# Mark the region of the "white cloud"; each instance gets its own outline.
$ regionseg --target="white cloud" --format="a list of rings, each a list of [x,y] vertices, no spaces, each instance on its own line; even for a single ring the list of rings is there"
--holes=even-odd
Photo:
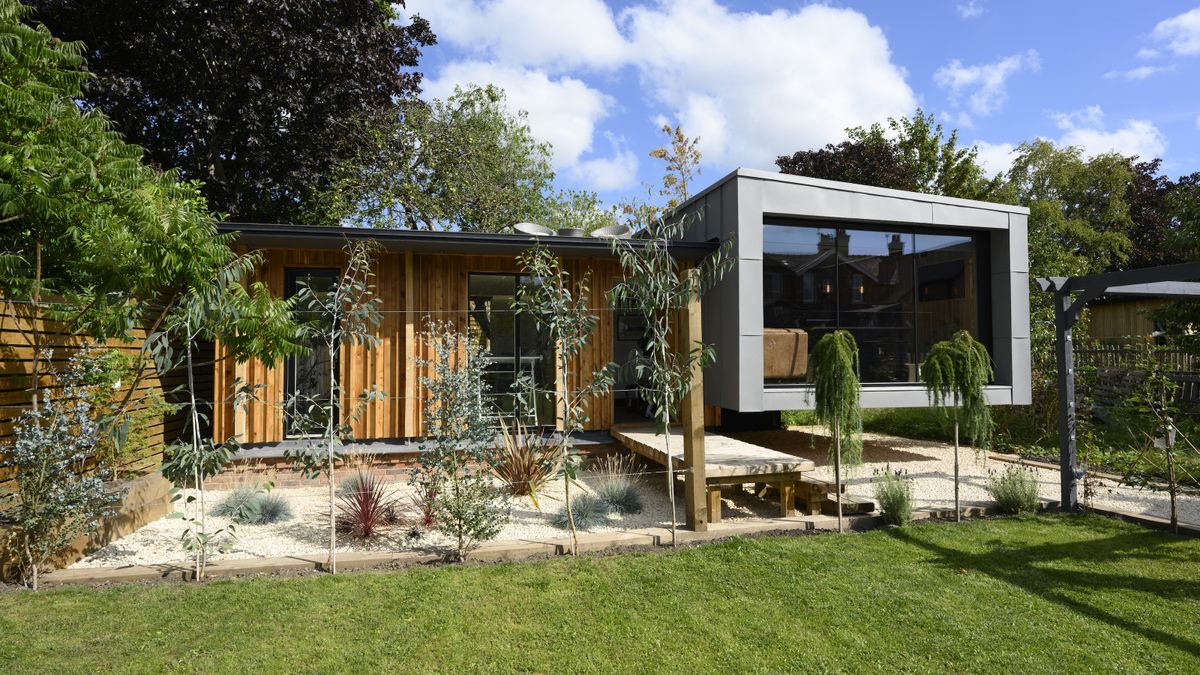
[[[1150,120],[1127,119],[1121,127],[1111,130],[1105,129],[1102,109],[1098,106],[1090,106],[1084,109],[1068,113],[1057,113],[1050,116],[1064,133],[1056,143],[1062,146],[1077,146],[1082,148],[1087,155],[1092,156],[1107,152],[1115,152],[1128,156],[1138,156],[1146,160],[1162,156],[1167,146],[1167,139]]]
[[[1174,66],[1141,66],[1124,71],[1111,71],[1105,74],[1105,78],[1110,79],[1143,80],[1157,74],[1174,70]]]
[[[962,96],[967,95],[969,109],[978,116],[987,115],[999,109],[1007,98],[1006,83],[1009,77],[1023,70],[1038,71],[1040,67],[1040,59],[1038,53],[1031,49],[1026,52],[1009,56],[993,63],[968,66],[956,59],[936,71],[934,75],[935,82],[941,87],[948,89],[951,101],[957,103]]]
[[[974,144],[978,152],[977,160],[990,177],[1005,172],[1010,168],[1014,158],[1013,154],[1017,147],[1010,143],[991,143],[984,141],[978,141]]]
[[[612,157],[584,160],[569,170],[575,181],[591,190],[600,192],[626,189],[636,184],[639,162],[636,154],[625,148],[616,150]]]
[[[556,168],[568,168],[578,164],[582,155],[590,150],[598,122],[607,116],[614,103],[610,96],[589,86],[580,80],[568,77],[553,77],[539,70],[475,61],[452,62],[442,68],[435,79],[426,80],[423,90],[428,97],[443,98],[451,94],[454,86],[495,84],[506,92],[508,109],[512,114],[522,110],[527,112],[530,129],[538,139],[550,142],[553,146],[554,161]]]
[[[977,0],[970,0],[965,3],[960,3],[956,5],[956,10],[961,18],[968,19],[977,17],[983,13],[984,9],[981,3]]]
[[[1157,58],[1162,54],[1158,50],[1150,48],[1141,48],[1137,53],[1137,57],[1141,59],[1153,59]]]
[[[573,67],[611,68],[623,64],[628,56],[626,43],[618,31],[611,10],[600,0],[408,0],[404,12],[409,16],[418,14],[429,21],[439,40],[478,56],[485,55],[503,64],[533,66],[558,72]]]
[[[699,137],[706,164],[770,167],[778,155],[844,138],[844,128],[911,113],[917,102],[901,68],[893,63],[886,36],[857,11],[813,4],[794,11],[779,9],[770,13],[734,12],[709,0],[665,0],[653,6],[638,5],[625,10],[620,18],[627,34],[645,92],[691,135]]]
[[[1182,14],[1159,22],[1152,31],[1152,37],[1157,41],[1162,44],[1164,48],[1177,55],[1186,56],[1200,55],[1200,6]]]

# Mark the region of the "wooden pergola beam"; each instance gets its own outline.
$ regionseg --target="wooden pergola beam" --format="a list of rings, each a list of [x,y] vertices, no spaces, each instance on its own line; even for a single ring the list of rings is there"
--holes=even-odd
[[[685,486],[685,509],[687,526],[697,532],[704,532],[711,521],[707,503],[707,485],[704,429],[703,374],[699,364],[693,364],[691,385],[684,397],[681,406],[681,419],[684,442]],[[680,321],[679,349],[684,353],[702,342],[701,313],[701,301],[694,297],[688,304]],[[696,274],[694,268],[686,273]]]

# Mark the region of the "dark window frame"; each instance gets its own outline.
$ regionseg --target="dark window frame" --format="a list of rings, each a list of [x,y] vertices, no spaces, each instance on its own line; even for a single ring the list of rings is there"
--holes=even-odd
[[[285,267],[284,272],[284,298],[291,298],[296,295],[298,288],[297,280],[302,276],[325,276],[336,284],[343,271],[337,268],[319,267]],[[297,384],[295,370],[297,355],[284,358],[284,392],[285,400],[292,395]],[[341,354],[340,345],[335,345],[329,359],[338,365],[334,369],[334,380],[330,386],[337,387],[342,376],[340,358]],[[284,439],[297,439],[311,437],[312,434],[295,434],[290,430],[287,411],[285,406],[282,422]],[[333,411],[335,425],[339,424],[340,406],[336,406]]]

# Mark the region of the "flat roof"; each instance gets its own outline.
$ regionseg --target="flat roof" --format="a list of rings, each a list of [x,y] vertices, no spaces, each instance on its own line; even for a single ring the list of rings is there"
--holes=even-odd
[[[610,240],[591,237],[539,237],[523,234],[514,234],[349,227],[254,223],[226,222],[217,225],[220,232],[237,234],[236,243],[256,248],[294,248],[323,249],[340,248],[346,240],[375,240],[386,250],[426,253],[495,255],[516,255],[536,244],[546,245],[553,253],[566,257],[613,257]],[[670,249],[676,258],[684,260],[699,260],[718,248],[717,242],[672,242]],[[644,246],[642,239],[627,239],[635,247]]]
[[[962,199],[924,193],[898,190],[859,184],[828,180],[746,168],[737,168],[703,189],[678,207],[676,211],[681,211],[729,181],[744,178],[812,187],[838,191],[881,196],[920,202],[950,205],[960,207],[1027,215],[1030,210],[1026,207],[978,200]]]

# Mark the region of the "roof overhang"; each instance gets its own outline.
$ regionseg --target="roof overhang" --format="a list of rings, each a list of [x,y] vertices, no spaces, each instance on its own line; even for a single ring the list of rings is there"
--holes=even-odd
[[[510,234],[341,227],[329,227],[286,224],[268,224],[227,222],[218,224],[219,232],[236,234],[235,243],[253,248],[339,249],[350,240],[373,240],[389,251],[412,251],[417,253],[483,255],[515,255],[537,244],[544,245],[557,255],[576,258],[614,257],[610,240],[590,237],[538,237],[521,234]],[[675,258],[683,260],[700,260],[718,248],[717,242],[672,242],[669,249]],[[644,241],[635,238],[625,240],[636,248],[646,245]]]

